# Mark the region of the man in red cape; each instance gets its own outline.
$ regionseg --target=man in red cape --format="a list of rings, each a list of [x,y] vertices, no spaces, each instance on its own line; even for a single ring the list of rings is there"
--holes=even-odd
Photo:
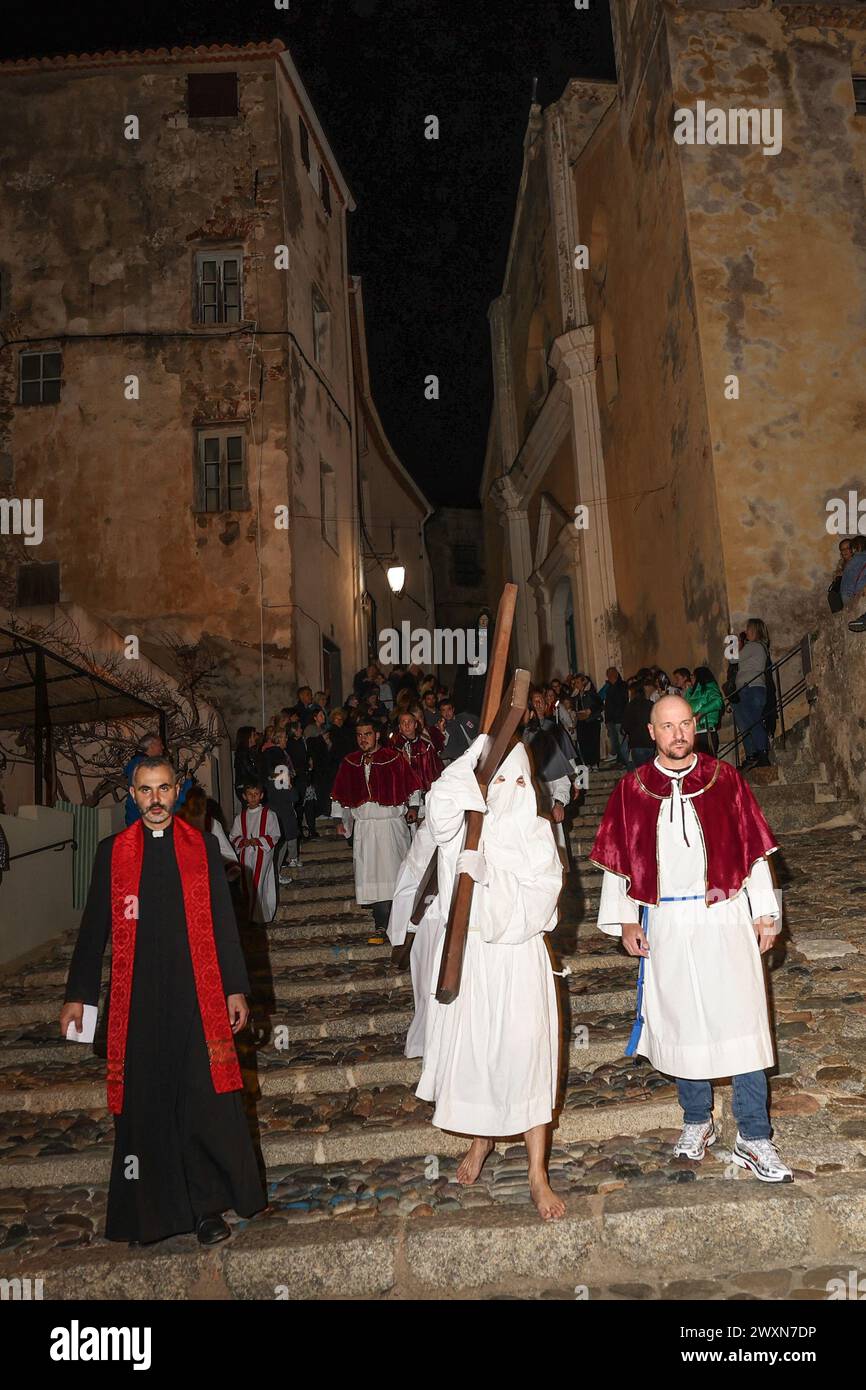
[[[773,945],[780,927],[780,914],[767,857],[778,847],[748,784],[732,766],[695,750],[696,724],[688,702],[668,695],[655,703],[649,728],[658,752],[655,759],[624,776],[611,795],[590,854],[604,873],[597,926],[607,933],[621,936],[627,953],[641,958],[637,1017],[628,1051],[644,1054],[658,1070],[676,1078],[685,1124],[674,1154],[700,1160],[715,1139],[711,1079],[731,1076],[737,1133],[732,1160],[766,1182],[792,1181],[792,1173],[782,1162],[770,1138],[766,1069],[774,1065],[762,956]]]
[[[115,1118],[115,1140],[106,1219],[106,1238],[144,1244],[194,1230],[201,1245],[213,1245],[231,1234],[221,1214],[230,1208],[246,1218],[266,1206],[266,1198],[241,1099],[242,1078],[232,1036],[247,1024],[249,983],[217,839],[172,816],[179,789],[176,776],[164,757],[146,757],[136,766],[130,791],[142,817],[126,830],[99,842],[90,889],[69,971],[60,1025],[64,1038],[71,1023],[81,1033],[84,1004],[98,1005],[103,952],[110,932],[112,961],[107,1037],[108,1105]]]
[[[384,934],[387,927],[397,875],[411,844],[408,821],[415,821],[422,792],[422,783],[418,773],[403,753],[394,748],[378,746],[379,732],[369,720],[360,719],[356,726],[358,750],[347,755],[340,764],[332,789],[332,798],[344,811],[340,833],[352,836],[357,904],[371,906],[377,930]]]
[[[422,790],[426,795],[434,781],[441,775],[444,768],[429,731],[421,732],[416,718],[411,712],[405,712],[399,716],[397,729],[390,735],[389,744],[403,753],[420,778]]]

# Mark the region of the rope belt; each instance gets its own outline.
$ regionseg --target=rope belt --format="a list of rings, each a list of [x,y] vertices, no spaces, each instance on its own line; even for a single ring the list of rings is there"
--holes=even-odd
[[[641,955],[638,976],[636,1014],[628,1043],[625,1050],[625,1055],[630,1057],[635,1054],[644,1024],[642,1013],[644,982],[644,974],[646,958]],[[660,898],[660,903],[704,900],[704,894],[679,896],[665,896]],[[642,905],[640,911],[640,924],[645,935],[648,939],[648,906]]]

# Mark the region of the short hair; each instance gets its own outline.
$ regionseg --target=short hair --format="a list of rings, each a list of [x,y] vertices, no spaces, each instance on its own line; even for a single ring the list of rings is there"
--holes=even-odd
[[[355,726],[356,731],[362,728],[369,728],[375,732],[377,726],[368,716],[361,716],[355,722]]]
[[[131,780],[134,784],[137,772],[142,769],[149,771],[159,767],[168,767],[171,772],[173,781],[176,782],[180,780],[177,772],[171,759],[167,754],[160,756],[146,756],[141,758],[133,771]]]
[[[309,693],[312,698],[312,688],[308,685],[303,685],[298,688],[298,699],[305,692]]]
[[[149,733],[141,738],[137,745],[137,753],[145,754],[148,746],[153,743],[157,742],[165,746],[161,735],[157,733]]]
[[[194,786],[187,794],[182,807],[178,809],[180,814],[186,813],[197,816],[206,813],[208,802],[207,794],[201,786]]]
[[[241,793],[251,789],[255,789],[259,790],[264,794],[265,789],[261,781],[251,776],[243,779],[241,783]]]
[[[683,675],[690,679],[692,674],[689,668],[682,667],[678,668],[675,668],[673,672],[673,676]]]

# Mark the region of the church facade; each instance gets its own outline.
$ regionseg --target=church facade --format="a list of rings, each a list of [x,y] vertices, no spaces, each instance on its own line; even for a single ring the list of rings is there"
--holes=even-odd
[[[599,682],[610,663],[629,671],[647,663],[724,666],[724,640],[752,615],[767,621],[776,656],[812,628],[838,554],[827,516],[833,500],[863,487],[866,339],[866,17],[861,6],[611,0],[618,81],[572,80],[557,103],[531,106],[503,291],[490,307],[494,399],[481,492],[491,591],[507,578],[520,583],[515,659],[541,676],[582,668]]]

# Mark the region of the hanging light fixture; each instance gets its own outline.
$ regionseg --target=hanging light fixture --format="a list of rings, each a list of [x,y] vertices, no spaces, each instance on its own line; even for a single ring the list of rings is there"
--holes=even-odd
[[[405,581],[405,566],[396,565],[387,568],[387,578],[391,589],[395,596],[399,596],[402,593]]]

